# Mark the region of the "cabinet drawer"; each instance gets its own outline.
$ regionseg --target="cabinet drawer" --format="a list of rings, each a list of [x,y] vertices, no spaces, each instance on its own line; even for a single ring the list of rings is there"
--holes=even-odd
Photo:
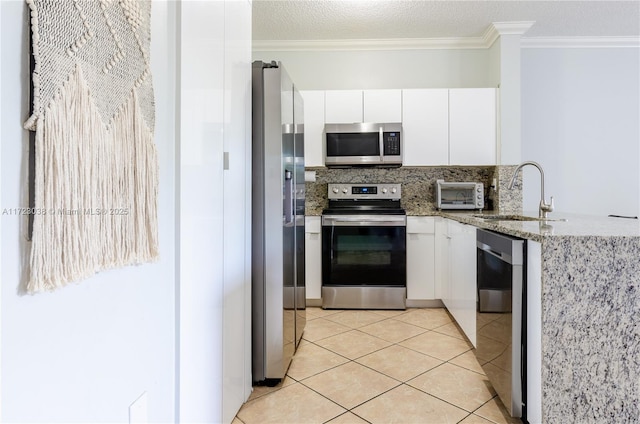
[[[435,217],[407,217],[407,226],[406,230],[408,234],[417,233],[435,234]]]
[[[305,233],[320,233],[321,231],[321,221],[320,216],[308,216],[306,217],[305,218]]]

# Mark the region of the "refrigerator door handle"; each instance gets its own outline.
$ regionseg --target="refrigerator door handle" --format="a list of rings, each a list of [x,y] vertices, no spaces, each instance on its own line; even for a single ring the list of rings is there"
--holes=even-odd
[[[294,200],[293,189],[293,173],[289,170],[285,170],[285,178],[284,197],[285,195],[284,204],[284,216],[285,224],[293,224],[293,204]]]

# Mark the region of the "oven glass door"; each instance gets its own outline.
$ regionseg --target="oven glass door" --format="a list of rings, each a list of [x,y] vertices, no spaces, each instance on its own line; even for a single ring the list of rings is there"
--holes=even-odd
[[[406,287],[406,226],[368,226],[354,225],[352,226],[322,226],[322,278],[324,286],[357,286]]]

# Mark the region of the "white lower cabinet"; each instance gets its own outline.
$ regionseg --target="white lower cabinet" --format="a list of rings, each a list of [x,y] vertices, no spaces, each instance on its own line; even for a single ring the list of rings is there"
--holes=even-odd
[[[438,276],[442,300],[445,305],[472,344],[476,345],[476,227],[447,219],[441,219],[436,228],[436,238],[438,246],[438,258],[436,275]]]
[[[305,216],[305,279],[307,304],[314,306],[318,305],[321,298],[322,273],[321,270],[322,259],[321,226],[321,216]]]
[[[407,300],[432,300],[436,298],[435,293],[435,217],[425,217],[409,216],[407,219],[407,239],[406,243],[407,267]]]
[[[435,295],[436,299],[441,299],[446,306],[450,302],[451,296],[450,292],[449,273],[449,251],[448,220],[444,218],[438,217],[435,220],[435,279]]]

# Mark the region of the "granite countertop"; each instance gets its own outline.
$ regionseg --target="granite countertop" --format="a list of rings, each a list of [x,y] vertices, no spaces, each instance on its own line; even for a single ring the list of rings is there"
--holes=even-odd
[[[482,219],[477,211],[473,212],[448,212],[444,211],[434,214],[464,223],[526,239],[542,242],[543,238],[556,236],[571,237],[591,236],[602,237],[625,237],[640,238],[640,220],[636,219],[618,218],[602,216],[559,213],[554,212],[550,213],[548,221],[513,221],[491,220]],[[521,215],[532,217],[538,217],[537,212],[525,212]],[[496,215],[492,212],[483,212],[482,215]]]

